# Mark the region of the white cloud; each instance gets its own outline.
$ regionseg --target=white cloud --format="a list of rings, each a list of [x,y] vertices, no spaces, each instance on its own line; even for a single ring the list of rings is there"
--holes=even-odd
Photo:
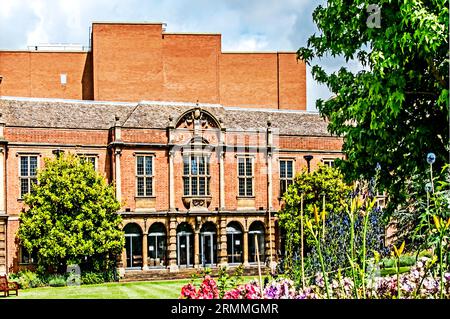
[[[269,43],[264,35],[245,35],[240,37],[240,39],[236,42],[231,41],[227,41],[228,43],[224,46],[223,51],[261,51],[266,50],[269,45]]]

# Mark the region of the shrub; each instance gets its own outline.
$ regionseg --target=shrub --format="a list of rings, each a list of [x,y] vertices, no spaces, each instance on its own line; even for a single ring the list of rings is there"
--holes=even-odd
[[[88,285],[91,284],[100,284],[104,282],[105,282],[104,274],[103,273],[89,272],[83,272],[81,276],[82,284]]]
[[[45,286],[45,282],[35,273],[29,270],[22,270],[24,271],[20,271],[16,274],[12,274],[9,276],[11,281],[14,281],[18,283],[21,289],[25,289],[39,287]]]
[[[67,285],[66,275],[65,277],[65,275],[54,274],[56,275],[50,275],[48,278],[48,285],[52,287],[63,287]]]

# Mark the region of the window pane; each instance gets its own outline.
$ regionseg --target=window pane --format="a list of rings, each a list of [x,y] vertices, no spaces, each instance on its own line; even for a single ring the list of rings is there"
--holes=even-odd
[[[28,179],[26,178],[22,178],[21,181],[21,197],[22,197],[29,192],[28,183]]]
[[[93,166],[95,170],[95,167],[96,157],[92,156],[90,156],[86,158],[87,161],[93,165]]]
[[[252,194],[252,178],[247,178],[246,181],[246,194],[247,196],[251,196]]]
[[[205,164],[204,157],[199,157],[199,170],[198,174],[201,175],[205,175]]]
[[[144,195],[149,196],[151,196],[153,192],[152,191],[152,179],[151,177],[147,177],[146,180],[146,194]]]
[[[26,156],[22,156],[21,158],[20,156],[20,176],[28,176],[28,159],[30,159]]]
[[[239,196],[245,196],[245,178],[239,178]]]
[[[137,159],[137,175],[144,175],[144,157],[142,156],[138,156]]]
[[[183,183],[184,195],[187,196],[190,194],[189,187],[189,179],[188,177],[184,177],[183,179]]]
[[[149,156],[146,156],[145,159],[145,174],[148,175],[152,175],[152,163],[153,157]]]
[[[286,164],[286,177],[288,178],[292,178],[293,176],[293,161],[287,161]]]
[[[280,161],[280,178],[285,178],[286,176],[286,161]]]
[[[37,156],[30,156],[29,160],[30,162],[30,176],[36,176],[37,166]]]
[[[205,195],[206,189],[206,184],[205,186],[206,178],[204,177],[200,177],[199,180],[199,195]]]
[[[198,165],[197,161],[197,157],[193,157],[195,156],[191,157],[191,174],[193,175],[197,175],[198,173],[198,169],[197,165]]]
[[[246,161],[246,176],[252,176],[252,163],[251,158],[247,158]]]
[[[184,157],[184,163],[183,174],[185,175],[189,175],[189,159],[188,157]]]
[[[206,157],[205,159],[206,169],[206,174],[209,175],[210,173],[210,169],[209,164],[210,166],[209,160],[210,159]]]
[[[206,188],[207,186],[206,194],[209,195],[210,193],[209,185],[210,179],[211,178],[207,178]]]
[[[281,180],[280,183],[280,196],[281,196],[285,193],[286,189],[286,182],[285,180]]]
[[[198,195],[197,186],[197,178],[195,177],[193,178],[191,178],[191,194],[194,195]]]
[[[144,196],[144,178],[142,177],[137,177],[137,195],[140,196]]]
[[[238,161],[238,174],[239,176],[243,176],[245,175],[244,158],[239,158]]]

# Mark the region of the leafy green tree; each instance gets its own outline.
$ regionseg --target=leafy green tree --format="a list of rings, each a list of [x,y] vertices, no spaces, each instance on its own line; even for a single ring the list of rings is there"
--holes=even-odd
[[[364,68],[355,74],[345,67],[334,73],[328,73],[318,65],[312,66],[312,75],[315,80],[328,86],[335,96],[327,101],[318,100],[316,105],[321,115],[329,120],[328,131],[344,138],[343,150],[348,158],[339,164],[348,180],[371,179],[378,162],[381,166],[379,186],[390,195],[388,211],[392,211],[409,197],[406,182],[413,176],[426,180],[429,167],[425,159],[427,153],[431,151],[436,154],[435,170],[439,171],[448,160],[449,150],[449,74],[449,19],[448,0],[412,0],[404,1],[372,0],[357,0],[353,1],[329,0],[325,6],[317,6],[312,17],[321,33],[310,36],[306,46],[297,50],[298,57],[309,63],[314,59],[330,56],[343,56],[347,61],[356,59]]]
[[[54,159],[45,159],[45,167],[39,171],[37,176],[38,184],[33,187],[32,193],[25,196],[24,200],[28,208],[20,214],[20,223],[18,234],[21,243],[26,250],[37,252],[39,268],[44,271],[49,270],[64,272],[67,264],[75,263],[80,264],[83,270],[105,271],[109,270],[117,255],[121,253],[124,245],[124,235],[120,228],[121,218],[117,213],[121,205],[115,198],[113,186],[107,184],[104,178],[95,171],[91,163],[82,160],[71,154],[58,156]]]
[[[320,212],[323,210],[323,196],[325,193],[325,211],[329,214],[340,214],[344,212],[347,204],[345,201],[352,189],[343,180],[343,176],[339,169],[326,166],[327,165],[320,165],[317,169],[309,173],[305,170],[301,171],[295,178],[293,184],[289,186],[283,197],[284,204],[282,208],[278,213],[279,224],[286,232],[286,240],[285,247],[287,263],[285,267],[287,272],[291,271],[293,254],[298,248],[300,244],[300,229],[301,225],[300,221],[301,199],[303,193],[303,199],[304,215],[314,219],[313,211],[315,206]],[[307,237],[305,231],[305,239]]]

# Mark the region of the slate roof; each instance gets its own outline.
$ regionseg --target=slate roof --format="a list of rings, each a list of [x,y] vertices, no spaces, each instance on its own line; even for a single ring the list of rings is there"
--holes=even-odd
[[[108,129],[114,124],[116,115],[124,128],[130,127],[137,128],[166,128],[169,123],[169,117],[173,117],[173,123],[186,111],[196,107],[196,103],[166,102],[150,102],[144,101],[137,103],[105,102],[50,99],[2,97],[0,101],[0,112],[2,116],[1,120],[5,122],[7,126],[32,127],[95,129]],[[197,105],[206,110],[220,120],[227,129],[235,130],[258,129],[266,128],[268,119],[272,124],[272,128],[279,129],[279,134],[330,136],[326,129],[327,124],[318,114],[304,111],[294,111],[259,109],[249,109],[226,107],[216,104],[201,104]]]

